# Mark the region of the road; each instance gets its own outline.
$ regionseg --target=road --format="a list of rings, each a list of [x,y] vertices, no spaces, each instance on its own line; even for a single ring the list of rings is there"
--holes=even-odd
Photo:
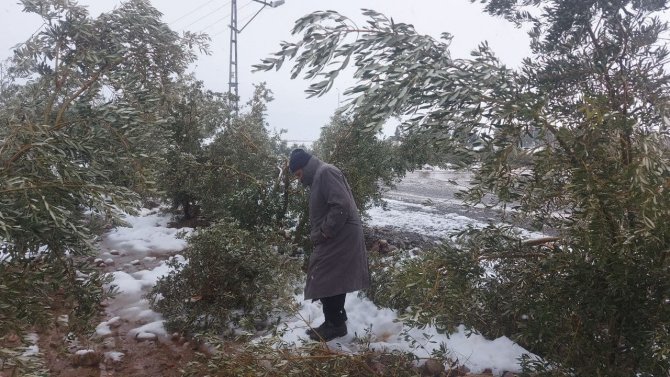
[[[440,237],[444,237],[463,230],[468,226],[482,227],[488,224],[498,224],[505,223],[513,225],[521,230],[525,238],[535,238],[556,234],[547,228],[540,232],[531,228],[528,222],[523,222],[510,210],[503,212],[499,206],[488,208],[481,204],[474,206],[468,206],[456,197],[457,193],[467,188],[472,178],[472,172],[466,171],[442,170],[422,170],[410,173],[392,189],[386,192],[384,196],[388,203],[386,212],[376,207],[367,212],[373,217],[369,224],[374,226],[395,228],[402,231],[407,231]],[[488,204],[492,203],[491,196],[485,198]]]
[[[410,203],[428,205],[436,212],[444,214],[455,214],[483,222],[493,221],[500,222],[502,211],[479,205],[475,207],[464,205],[461,199],[455,198],[458,192],[467,188],[472,177],[472,173],[468,171],[440,170],[421,170],[408,173],[406,177],[391,190],[386,193],[385,198]]]

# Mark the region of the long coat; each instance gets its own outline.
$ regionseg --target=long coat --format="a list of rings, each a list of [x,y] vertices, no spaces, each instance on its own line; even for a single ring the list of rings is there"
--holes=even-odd
[[[315,246],[310,257],[304,295],[305,299],[318,299],[369,288],[370,282],[367,257],[361,220],[350,187],[343,174],[339,169],[312,156],[303,170],[303,184],[311,186],[309,201],[309,213],[311,229],[310,237]]]

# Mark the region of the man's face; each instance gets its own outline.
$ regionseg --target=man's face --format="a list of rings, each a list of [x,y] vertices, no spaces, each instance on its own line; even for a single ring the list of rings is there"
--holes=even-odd
[[[293,173],[295,178],[300,182],[302,183],[303,177],[303,169],[301,168],[299,169],[298,169]]]

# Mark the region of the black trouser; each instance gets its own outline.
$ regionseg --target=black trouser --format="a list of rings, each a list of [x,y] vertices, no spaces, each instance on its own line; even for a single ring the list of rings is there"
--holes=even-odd
[[[323,311],[326,321],[332,322],[335,326],[339,326],[344,323],[347,319],[346,312],[344,308],[346,293],[334,296],[321,298],[320,300],[323,306]]]

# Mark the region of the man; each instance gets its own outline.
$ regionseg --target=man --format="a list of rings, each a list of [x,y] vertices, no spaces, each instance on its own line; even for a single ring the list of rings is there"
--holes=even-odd
[[[349,184],[341,171],[334,166],[323,162],[302,149],[296,149],[291,152],[289,163],[289,169],[304,186],[311,188],[309,198],[309,214],[311,229],[310,237],[315,249],[310,256],[304,293],[304,299],[321,300],[325,321],[318,327],[307,331],[310,339],[328,341],[347,334],[346,321],[347,317],[344,305],[347,293],[368,288],[370,284],[366,251],[361,220]]]

